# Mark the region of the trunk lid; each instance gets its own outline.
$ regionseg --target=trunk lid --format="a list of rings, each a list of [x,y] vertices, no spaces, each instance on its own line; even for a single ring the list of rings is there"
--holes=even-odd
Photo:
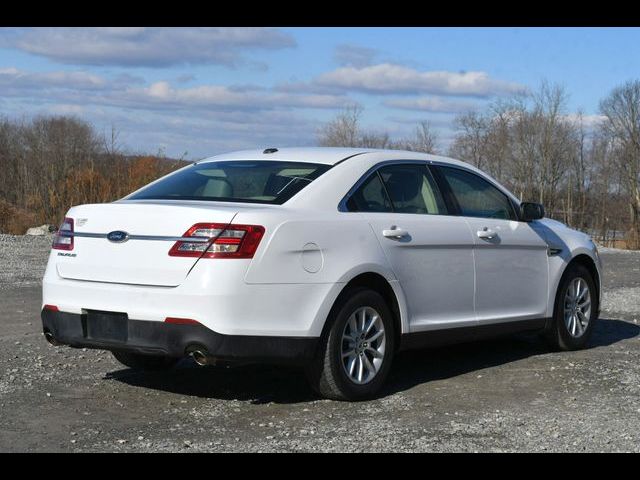
[[[175,257],[168,254],[177,237],[181,237],[193,224],[205,222],[230,224],[239,209],[237,205],[228,205],[211,202],[193,202],[161,201],[125,202],[105,204],[92,204],[73,207],[66,216],[74,219],[74,249],[57,257],[57,273],[64,278],[76,280],[173,287],[180,285],[198,259],[193,257]],[[126,232],[131,238],[121,243],[111,242],[105,235],[116,231]],[[161,237],[137,239],[136,236]]]

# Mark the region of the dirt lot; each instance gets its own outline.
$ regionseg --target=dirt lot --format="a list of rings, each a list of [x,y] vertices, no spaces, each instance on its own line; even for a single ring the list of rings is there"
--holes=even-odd
[[[640,451],[640,253],[603,249],[605,301],[603,313],[588,350],[566,353],[551,353],[534,337],[521,337],[404,354],[396,359],[384,396],[376,400],[350,404],[318,399],[310,392],[301,372],[257,366],[232,369],[201,368],[186,360],[169,374],[138,374],[122,367],[106,352],[51,347],[43,339],[39,317],[41,279],[51,238],[0,236],[0,451],[501,451]]]

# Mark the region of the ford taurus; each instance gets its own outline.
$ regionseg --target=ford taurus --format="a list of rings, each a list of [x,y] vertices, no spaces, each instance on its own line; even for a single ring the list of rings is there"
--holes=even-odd
[[[51,344],[111,350],[120,363],[136,369],[168,369],[185,356],[192,356],[198,364],[264,362],[304,366],[313,389],[328,398],[352,400],[373,397],[384,382],[396,352],[423,346],[448,344],[521,331],[539,331],[558,350],[583,349],[599,314],[601,267],[596,246],[588,236],[545,217],[541,204],[523,202],[486,174],[462,161],[414,152],[331,148],[273,149],[226,154],[199,161],[170,174],[113,203],[72,206],[55,236],[43,283],[42,321],[45,336]]]

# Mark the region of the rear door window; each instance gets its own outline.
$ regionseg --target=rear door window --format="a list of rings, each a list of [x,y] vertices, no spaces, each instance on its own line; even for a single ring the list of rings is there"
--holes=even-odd
[[[435,182],[425,165],[417,164],[395,164],[382,167],[368,177],[347,201],[347,207],[349,211],[371,212],[389,212],[423,214],[447,214],[446,206]]]
[[[384,166],[379,171],[392,205],[394,211],[400,213],[432,214],[437,215],[447,214],[445,203],[435,182],[425,165],[413,164]]]
[[[392,208],[391,203],[386,193],[385,188],[378,173],[374,172],[352,195],[347,202],[348,211],[359,212],[391,212]]]

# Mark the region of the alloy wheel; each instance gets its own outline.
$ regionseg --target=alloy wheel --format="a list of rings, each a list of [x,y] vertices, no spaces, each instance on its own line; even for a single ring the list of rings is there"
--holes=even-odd
[[[344,370],[351,381],[357,384],[365,384],[370,382],[381,369],[385,356],[385,350],[386,342],[384,326],[381,316],[375,309],[367,306],[358,308],[349,318],[344,327],[342,339],[341,359]]]

